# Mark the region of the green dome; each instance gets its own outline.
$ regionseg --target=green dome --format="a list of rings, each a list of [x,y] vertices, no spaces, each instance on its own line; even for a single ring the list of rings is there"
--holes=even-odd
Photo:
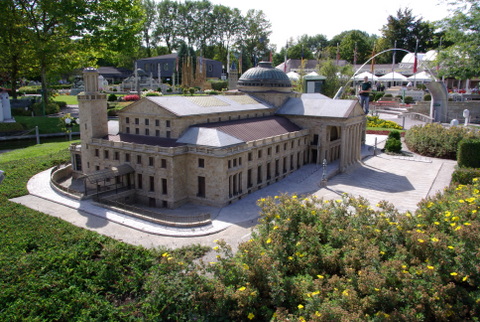
[[[260,62],[257,67],[251,68],[244,73],[243,73],[238,82],[239,90],[241,87],[256,88],[254,87],[274,89],[278,88],[279,90],[289,88],[292,86],[290,80],[286,74],[282,71],[278,69],[273,67],[270,62]]]

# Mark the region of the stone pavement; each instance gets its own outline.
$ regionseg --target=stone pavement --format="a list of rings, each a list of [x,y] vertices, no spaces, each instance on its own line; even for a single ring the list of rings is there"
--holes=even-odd
[[[373,156],[373,145],[377,137],[378,148],[383,147],[386,136],[367,135],[367,141],[362,150],[363,162],[346,172],[332,177],[337,166],[334,162],[327,166],[328,185],[321,188],[322,166],[306,165],[279,182],[255,192],[224,208],[202,207],[201,211],[212,213],[212,224],[201,228],[173,228],[151,223],[97,206],[89,200],[80,201],[68,198],[52,189],[49,182],[49,169],[31,178],[28,184],[29,195],[13,199],[13,201],[50,215],[58,217],[75,225],[86,228],[131,244],[147,247],[160,247],[175,248],[195,244],[214,246],[214,239],[223,239],[234,248],[241,242],[249,239],[252,228],[256,225],[260,208],[255,204],[258,199],[284,193],[308,196],[313,195],[326,199],[337,199],[345,192],[353,195],[366,197],[374,207],[378,201],[387,200],[401,211],[415,211],[417,203],[425,197],[434,195],[448,185],[456,162],[451,160],[435,159],[416,156],[400,157],[378,152]],[[183,214],[199,210],[199,206],[187,205],[167,212]]]

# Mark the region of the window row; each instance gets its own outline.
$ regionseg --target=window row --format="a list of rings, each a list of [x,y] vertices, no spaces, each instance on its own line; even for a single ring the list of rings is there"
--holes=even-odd
[[[154,167],[156,164],[156,158],[152,156],[146,157],[144,155],[138,154],[135,157],[134,162],[137,164],[142,165],[144,159],[148,161],[148,166]],[[121,158],[121,153],[123,156],[123,162],[127,162],[129,163],[133,162],[132,157],[130,153],[122,153],[119,151],[113,151],[113,160],[118,161],[122,161]],[[103,158],[106,160],[110,159],[110,151],[106,149],[104,150],[103,151]],[[160,160],[160,167],[163,168],[167,168],[167,160],[162,158]],[[95,151],[95,157],[100,157],[100,149],[96,148]]]
[[[148,128],[144,129],[143,133],[141,133],[139,128],[135,128],[135,133],[133,134],[140,135],[150,136],[150,129]],[[166,131],[165,133],[165,137],[167,138],[171,138],[171,131]],[[155,136],[157,137],[161,137],[161,133],[160,130],[155,130]],[[126,127],[125,130],[126,134],[131,134],[131,130],[130,127]]]
[[[165,120],[165,127],[170,128],[171,126],[171,120]],[[133,120],[135,125],[140,125],[140,118],[134,118],[134,120]],[[146,118],[144,120],[144,125],[150,125],[150,119]],[[155,119],[155,126],[160,126],[160,121],[159,119]],[[128,124],[130,124],[130,117],[126,117],[125,119],[125,123]]]
[[[283,143],[283,151],[287,151],[289,148],[292,149],[295,147],[295,142],[293,139],[292,141]],[[265,149],[258,149],[256,152],[257,159],[261,159],[263,157]],[[276,154],[280,153],[281,147],[280,143],[274,146]],[[267,147],[266,150],[267,156],[271,156],[272,154],[272,147]],[[248,161],[253,161],[254,152],[249,152],[248,155]],[[302,144],[302,139],[298,139],[297,142],[297,146],[301,146]],[[303,138],[303,144],[306,145],[307,143],[307,137]]]
[[[148,184],[148,191],[151,192],[155,192],[156,190],[156,186],[159,185],[159,187],[161,194],[166,195],[168,194],[168,182],[166,178],[161,178],[157,183],[154,176],[149,176],[148,178],[148,182],[144,182],[144,179],[142,174],[141,173],[137,173],[136,178],[136,188],[140,190],[144,189],[144,184]]]

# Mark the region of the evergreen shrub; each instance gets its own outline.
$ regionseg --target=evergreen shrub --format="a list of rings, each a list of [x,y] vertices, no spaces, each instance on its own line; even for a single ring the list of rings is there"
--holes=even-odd
[[[402,145],[400,137],[400,132],[398,131],[391,131],[388,136],[387,140],[385,144],[385,150],[388,152],[394,153],[398,153],[402,150]]]
[[[476,168],[480,168],[480,139],[464,139],[459,142],[457,162],[458,161],[458,166],[463,167]]]
[[[457,167],[453,173],[452,174],[452,183],[457,184],[464,184],[462,185],[472,184],[474,178],[480,178],[480,168],[475,168]]]
[[[49,115],[59,113],[60,111],[60,106],[55,102],[50,102],[47,104],[45,104],[45,115]],[[37,102],[32,105],[32,109],[35,115],[38,116],[42,116],[43,103],[41,102]]]
[[[117,97],[114,93],[110,93],[112,94],[109,94],[107,101],[109,102],[113,102],[117,101]]]

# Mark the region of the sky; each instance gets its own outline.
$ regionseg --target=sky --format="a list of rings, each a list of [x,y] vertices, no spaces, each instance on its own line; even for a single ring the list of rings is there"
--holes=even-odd
[[[262,10],[272,25],[271,43],[276,44],[279,51],[290,38],[296,39],[305,34],[312,36],[322,33],[329,40],[344,31],[356,29],[381,36],[380,28],[387,23],[387,17],[391,15],[396,17],[398,9],[412,9],[413,16],[418,18],[422,17],[424,21],[437,21],[449,16],[451,7],[446,4],[446,0],[378,0],[374,1],[368,0],[295,0],[291,1],[239,0],[209,0],[214,4],[221,4],[231,8],[239,8],[244,16],[249,9]]]

